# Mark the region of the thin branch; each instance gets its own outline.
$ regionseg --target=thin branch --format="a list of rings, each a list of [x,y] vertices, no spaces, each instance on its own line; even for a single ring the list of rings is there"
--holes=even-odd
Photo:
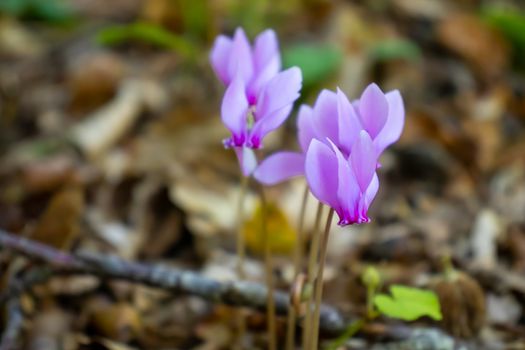
[[[200,297],[211,302],[246,307],[261,311],[265,311],[268,292],[266,287],[257,283],[245,281],[220,282],[202,276],[197,273],[186,271],[163,265],[130,262],[115,256],[110,256],[92,252],[83,252],[75,254],[66,253],[45,245],[10,233],[0,229],[0,246],[28,257],[34,260],[41,260],[55,268],[51,270],[42,267],[27,275],[23,281],[14,285],[13,290],[22,293],[36,284],[45,282],[52,276],[64,274],[91,274],[106,278],[112,278],[135,282],[166,290],[186,293]],[[373,337],[377,336],[398,341],[423,341],[426,345],[425,349],[450,349],[441,347],[443,343],[452,344],[451,350],[460,345],[465,349],[481,349],[461,342],[436,329],[426,329],[395,325],[381,325],[380,329],[369,326],[363,329],[363,334]],[[332,336],[342,334],[350,324],[335,308],[322,304],[320,319],[320,329],[323,334]],[[8,303],[8,317],[9,321],[2,338],[2,346],[16,343],[22,324],[22,315],[18,299],[11,298]],[[276,311],[280,315],[286,315],[290,306],[288,294],[277,290],[274,294]],[[7,296],[15,292],[7,290]],[[10,349],[1,346],[0,350]]]
[[[17,348],[17,342],[22,328],[23,322],[23,317],[19,299],[11,299],[7,304],[7,313],[6,324],[5,328],[0,344],[0,350],[13,350]]]

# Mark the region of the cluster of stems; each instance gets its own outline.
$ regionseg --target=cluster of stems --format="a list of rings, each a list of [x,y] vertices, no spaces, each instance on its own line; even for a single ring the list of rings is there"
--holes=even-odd
[[[323,273],[330,228],[334,212],[332,208],[328,212],[324,232],[320,232],[324,204],[318,202],[313,232],[308,257],[306,274],[307,278],[305,285],[301,287],[300,298],[304,297],[306,306],[303,320],[302,349],[317,349],[319,341],[320,313],[323,289]],[[268,290],[266,311],[268,338],[268,349],[273,350],[278,349],[276,334],[276,318],[273,294],[273,268],[270,238],[267,225],[267,203],[263,187],[259,186],[259,193],[262,209],[261,232],[263,237],[264,259],[266,282]],[[248,177],[242,176],[241,181],[240,193],[237,210],[237,273],[240,280],[246,279],[244,267],[246,251],[243,233],[243,226],[244,216],[243,209],[248,186]],[[307,201],[309,196],[309,187],[305,186],[301,204],[293,257],[294,281],[303,273],[305,238],[304,225]],[[295,350],[296,343],[295,339],[296,321],[301,312],[291,305],[287,317],[287,327],[285,343],[286,350]],[[242,312],[238,311],[238,333],[239,343],[243,339],[245,331],[245,322]],[[290,305],[295,296],[290,290]]]

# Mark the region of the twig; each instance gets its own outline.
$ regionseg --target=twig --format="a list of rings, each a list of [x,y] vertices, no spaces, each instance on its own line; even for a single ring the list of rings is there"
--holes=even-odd
[[[92,274],[107,278],[113,278],[136,282],[163,289],[191,294],[213,302],[246,307],[265,312],[268,293],[268,289],[261,284],[247,281],[241,281],[219,282],[195,273],[163,265],[131,262],[122,259],[116,256],[106,255],[90,252],[80,252],[75,255],[63,252],[34,241],[12,234],[0,229],[0,246],[22,254],[34,259],[42,260],[57,268],[85,274]],[[324,305],[321,311],[321,328],[325,334],[337,334],[345,329],[346,322],[339,312],[332,307]],[[280,315],[286,315],[289,307],[289,294],[279,291],[274,291],[274,298],[276,313]]]
[[[23,323],[23,318],[22,311],[20,305],[19,299],[10,299],[7,305],[7,317],[5,329],[4,333],[3,333],[0,345],[0,350],[13,350],[17,348],[16,346]]]
[[[268,292],[266,287],[255,282],[241,281],[219,282],[194,273],[166,266],[132,262],[126,261],[116,256],[111,256],[90,252],[79,253],[75,255],[63,252],[34,241],[12,234],[0,229],[0,246],[28,257],[34,260],[44,261],[58,270],[55,274],[47,273],[45,268],[40,269],[42,276],[32,279],[27,278],[26,283],[18,284],[19,292],[26,291],[22,288],[30,288],[35,284],[40,283],[57,274],[91,274],[106,278],[113,278],[135,282],[171,291],[182,292],[200,297],[211,302],[246,307],[261,311],[265,311]],[[362,329],[362,334],[373,337],[388,338],[398,341],[410,341],[424,342],[427,350],[444,349],[441,345],[445,342],[454,345],[453,349],[460,345],[462,349],[481,349],[461,342],[438,330],[395,325],[371,325]],[[333,306],[321,305],[320,329],[326,336],[335,336],[343,333],[352,320],[346,320]],[[22,321],[18,299],[11,299],[8,306],[9,324],[1,340],[8,342],[16,340]],[[290,306],[288,293],[274,291],[274,298],[277,315],[286,315]],[[427,336],[427,334],[439,335],[439,337]]]

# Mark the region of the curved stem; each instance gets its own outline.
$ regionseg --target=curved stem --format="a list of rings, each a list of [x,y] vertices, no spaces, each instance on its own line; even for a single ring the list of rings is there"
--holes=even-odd
[[[304,243],[304,235],[303,231],[306,208],[307,201],[309,192],[309,187],[306,183],[301,204],[295,249],[294,252],[294,281],[300,272],[304,253],[303,251]],[[286,350],[293,350],[294,346],[296,315],[296,311],[290,301],[289,311],[287,321],[286,346]]]
[[[273,350],[277,350],[276,337],[276,319],[274,297],[273,292],[274,288],[273,283],[273,269],[271,249],[269,234],[267,224],[268,215],[267,214],[267,203],[263,187],[261,185],[259,190],[260,194],[262,211],[262,230],[264,245],[264,252],[265,268],[266,282],[268,290],[267,299],[267,308],[266,312],[267,316],[268,336],[268,349]]]
[[[236,245],[237,261],[236,268],[238,279],[242,281],[245,279],[244,263],[245,259],[245,245],[243,233],[244,211],[243,212],[244,205],[248,184],[248,177],[241,174],[239,198],[238,199],[236,217],[237,220],[236,225]],[[245,321],[242,308],[236,312],[237,338],[237,343],[242,349],[242,341],[244,337],[246,329]]]
[[[320,239],[319,230],[320,222],[322,215],[323,205],[320,201],[318,204],[312,238],[312,243],[311,243],[308,261],[307,276],[309,285],[314,280],[314,276],[317,256],[319,248],[319,237]],[[306,302],[306,306],[307,304],[302,339],[303,349],[308,349],[311,342],[312,336],[311,330],[312,312],[311,304],[312,300],[312,295],[311,293],[307,295]]]
[[[323,242],[321,246],[316,284],[314,292],[315,294],[315,308],[312,325],[312,336],[311,349],[313,350],[318,348],[319,336],[320,314],[320,310],[323,288],[323,274],[326,257],[328,239],[329,239],[330,228],[334,212],[334,210],[330,209],[326,223],[325,230],[323,236]]]

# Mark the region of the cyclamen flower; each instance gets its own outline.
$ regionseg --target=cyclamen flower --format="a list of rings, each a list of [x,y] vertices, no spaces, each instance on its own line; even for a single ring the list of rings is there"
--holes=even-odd
[[[342,91],[338,89],[336,93],[326,90],[322,91],[313,108],[302,106],[298,116],[298,137],[302,152],[279,152],[265,159],[254,173],[256,180],[267,185],[275,184],[294,176],[306,175],[309,184],[313,194],[321,201],[331,206],[340,216],[340,225],[368,222],[367,210],[377,192],[379,183],[375,170],[378,166],[378,159],[385,148],[399,139],[404,123],[404,108],[401,96],[397,90],[384,94],[376,84],[371,84],[365,90],[358,101],[350,103]],[[324,189],[322,182],[332,190],[332,196]],[[316,174],[315,169],[319,164],[324,164]],[[369,168],[372,161],[373,165],[372,177]],[[359,166],[367,166],[361,170]],[[347,196],[342,194],[348,190]]]
[[[379,181],[376,173],[377,159],[372,140],[366,131],[361,130],[352,147],[352,151],[349,157],[345,157],[335,144],[328,139],[330,146],[314,138],[310,144],[306,154],[305,169],[306,178],[312,194],[319,200],[333,208],[339,217],[339,225],[366,223],[370,221],[367,212],[369,207],[376,195],[379,187]]]
[[[306,105],[301,106],[297,118],[298,139],[302,152],[279,152],[270,156],[262,162],[255,172],[255,176],[258,181],[267,185],[273,185],[295,176],[304,175],[305,169],[304,165],[306,152],[312,139],[316,139],[330,146],[327,138],[331,140],[343,155],[347,159],[352,151],[352,146],[361,130],[367,131],[373,142],[376,158],[390,145],[398,140],[403,129],[405,112],[402,98],[399,91],[395,90],[384,94],[376,84],[370,84],[363,92],[360,99],[351,103],[340,89],[335,92],[323,89],[312,108]]]
[[[216,40],[210,56],[211,63],[216,74],[223,83],[228,86],[223,99],[221,110],[222,121],[232,134],[230,138],[223,141],[226,148],[234,148],[239,159],[244,175],[248,175],[256,168],[256,161],[252,150],[260,148],[264,137],[283,123],[289,115],[292,109],[294,101],[298,98],[302,83],[302,73],[296,66],[281,72],[281,61],[276,36],[272,30],[266,30],[257,37],[252,48],[243,30],[239,28],[231,39],[221,35]]]

